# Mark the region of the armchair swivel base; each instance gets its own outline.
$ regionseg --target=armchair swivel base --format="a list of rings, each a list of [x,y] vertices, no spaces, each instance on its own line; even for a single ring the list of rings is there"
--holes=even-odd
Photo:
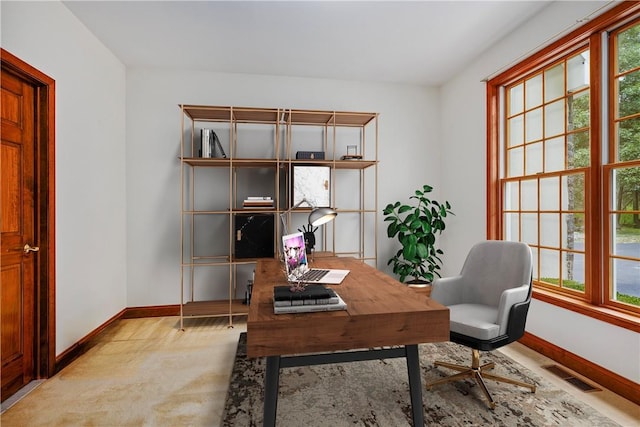
[[[434,362],[434,366],[441,366],[460,372],[425,385],[428,391],[434,386],[463,379],[468,378],[472,378],[480,386],[488,401],[491,409],[495,409],[496,405],[486,385],[484,380],[488,379],[520,386],[531,390],[531,392],[535,392],[536,386],[531,384],[501,376],[496,375],[486,372],[486,371],[494,368],[495,364],[492,362],[480,365],[479,349],[472,349],[472,365],[468,366],[460,365],[439,361]]]

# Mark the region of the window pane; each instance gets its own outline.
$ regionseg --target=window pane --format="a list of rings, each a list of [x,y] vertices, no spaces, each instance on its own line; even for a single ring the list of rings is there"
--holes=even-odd
[[[523,147],[511,149],[508,152],[508,167],[507,176],[511,177],[518,176],[522,176],[524,171],[524,164]]]
[[[525,114],[525,141],[530,142],[542,139],[542,108],[538,108],[529,112]]]
[[[590,163],[589,140],[589,131],[583,131],[567,135],[567,161],[569,169],[574,168],[588,167]]]
[[[551,178],[545,178],[540,180],[540,210],[545,211],[559,211],[560,186],[560,182],[558,177],[553,177]]]
[[[618,62],[618,68],[617,72],[619,73],[638,67],[638,59],[637,52],[640,52],[640,24],[638,24],[618,34],[617,42]]]
[[[524,108],[524,92],[523,85],[524,84],[520,83],[509,90],[509,116],[523,112]]]
[[[562,287],[582,292],[585,290],[585,269],[584,254],[571,252],[563,252],[563,262],[562,269],[563,267]]]
[[[532,175],[543,171],[543,158],[542,141],[537,143],[531,144],[525,146],[526,160],[526,166],[525,175]]]
[[[585,184],[584,175],[582,174],[574,174],[562,177],[562,210],[577,211],[584,211]]]
[[[522,224],[521,231],[522,229],[521,241],[533,245],[538,245],[538,231],[537,214],[529,214],[523,213],[521,217],[522,219]]]
[[[520,241],[519,226],[519,214],[515,213],[508,213],[504,215],[504,225],[503,223],[504,230],[505,240],[512,241]]]
[[[562,214],[562,248],[567,249],[572,249],[581,251],[585,251],[584,240],[584,214],[577,214],[571,213],[571,214]]]
[[[618,222],[617,227],[640,227],[640,221],[637,214],[640,210],[639,203],[640,205],[640,167],[630,167],[617,169],[613,171],[613,193],[611,210],[620,211],[628,211],[628,213],[621,214]]]
[[[540,280],[553,285],[559,285],[560,274],[559,273],[559,268],[560,252],[556,250],[544,249],[540,249]]]
[[[519,204],[519,182],[508,182],[505,184],[504,201],[504,210],[511,211],[518,210]]]
[[[560,214],[540,214],[540,245],[545,246],[559,248],[560,246]]]
[[[565,168],[564,155],[565,157],[564,148],[564,137],[558,137],[556,138],[550,139],[545,142],[545,152],[544,156],[545,168],[545,172],[551,172],[555,171],[564,170]]]
[[[564,109],[564,100],[560,100],[545,106],[545,137],[549,137],[558,135],[564,133],[565,114]]]
[[[586,51],[571,58],[567,62],[568,67],[567,78],[568,82],[567,93],[570,93],[585,87],[589,84],[589,52]]]
[[[612,215],[612,229],[613,255],[637,258],[640,260],[640,232],[637,228],[633,226],[634,216],[631,214]]]
[[[533,179],[521,181],[521,209],[528,211],[537,211],[538,207],[537,198],[538,200],[537,191],[537,180]]]
[[[618,125],[618,150],[617,161],[627,161],[640,159],[640,117],[638,117],[633,119],[625,120]],[[638,97],[640,103],[640,94]],[[638,89],[640,92],[640,84]]]
[[[585,128],[590,125],[590,91],[583,91],[571,96],[567,97],[567,130],[575,130]]]
[[[525,83],[525,90],[526,108],[527,110],[542,105],[542,75],[540,74],[528,80]]]
[[[635,261],[619,259],[613,259],[612,295],[609,296],[613,300],[629,304],[636,306],[640,306],[640,274],[637,273],[640,271],[640,261]]]
[[[521,145],[524,143],[524,118],[523,114],[512,118],[508,120],[508,146],[512,146]]]
[[[560,97],[564,95],[564,62],[554,67],[545,71],[544,77],[545,79],[545,84],[544,88],[545,96],[545,102],[548,102],[552,100]]]
[[[538,252],[537,248],[533,247],[532,248],[532,254],[533,274],[533,278],[534,280],[538,280],[540,276],[539,275],[539,261]]]
[[[617,82],[618,84],[618,109],[619,109],[617,117],[620,118],[627,117],[640,112],[640,70],[620,77]],[[638,58],[638,63],[636,63],[636,67],[640,66],[640,58]]]

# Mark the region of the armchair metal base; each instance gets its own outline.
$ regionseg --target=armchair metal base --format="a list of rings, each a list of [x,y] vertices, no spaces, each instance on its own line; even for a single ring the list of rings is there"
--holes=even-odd
[[[467,378],[473,378],[480,387],[488,400],[491,409],[495,409],[495,403],[484,381],[486,379],[517,385],[529,389],[534,393],[536,389],[535,385],[504,377],[492,374],[485,371],[495,368],[495,363],[492,362],[480,365],[479,349],[472,349],[472,366],[467,366],[438,361],[434,362],[434,366],[441,366],[460,372],[458,373],[430,383],[425,385],[428,391],[434,386]]]

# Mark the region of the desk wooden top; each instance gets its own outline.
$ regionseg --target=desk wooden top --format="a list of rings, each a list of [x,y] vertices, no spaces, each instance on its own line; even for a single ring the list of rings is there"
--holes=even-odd
[[[273,310],[273,286],[286,284],[286,279],[280,262],[276,259],[258,260],[247,324],[247,357],[256,357],[333,351],[419,343],[449,341],[449,309],[424,295],[416,292],[391,277],[360,261],[350,258],[322,258],[313,263],[314,268],[347,269],[351,271],[340,285],[330,285],[347,304],[347,310],[342,311],[286,314],[275,314]]]

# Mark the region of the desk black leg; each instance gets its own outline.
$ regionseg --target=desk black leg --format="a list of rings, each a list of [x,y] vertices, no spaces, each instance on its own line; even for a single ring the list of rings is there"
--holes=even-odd
[[[276,415],[278,394],[279,382],[280,360],[280,356],[268,356],[266,360],[265,387],[263,422],[264,427],[274,427],[276,422]]]
[[[424,423],[422,403],[422,395],[418,349],[418,345],[406,345],[405,348],[408,372],[411,401],[412,406],[413,424],[414,427],[422,427]]]

